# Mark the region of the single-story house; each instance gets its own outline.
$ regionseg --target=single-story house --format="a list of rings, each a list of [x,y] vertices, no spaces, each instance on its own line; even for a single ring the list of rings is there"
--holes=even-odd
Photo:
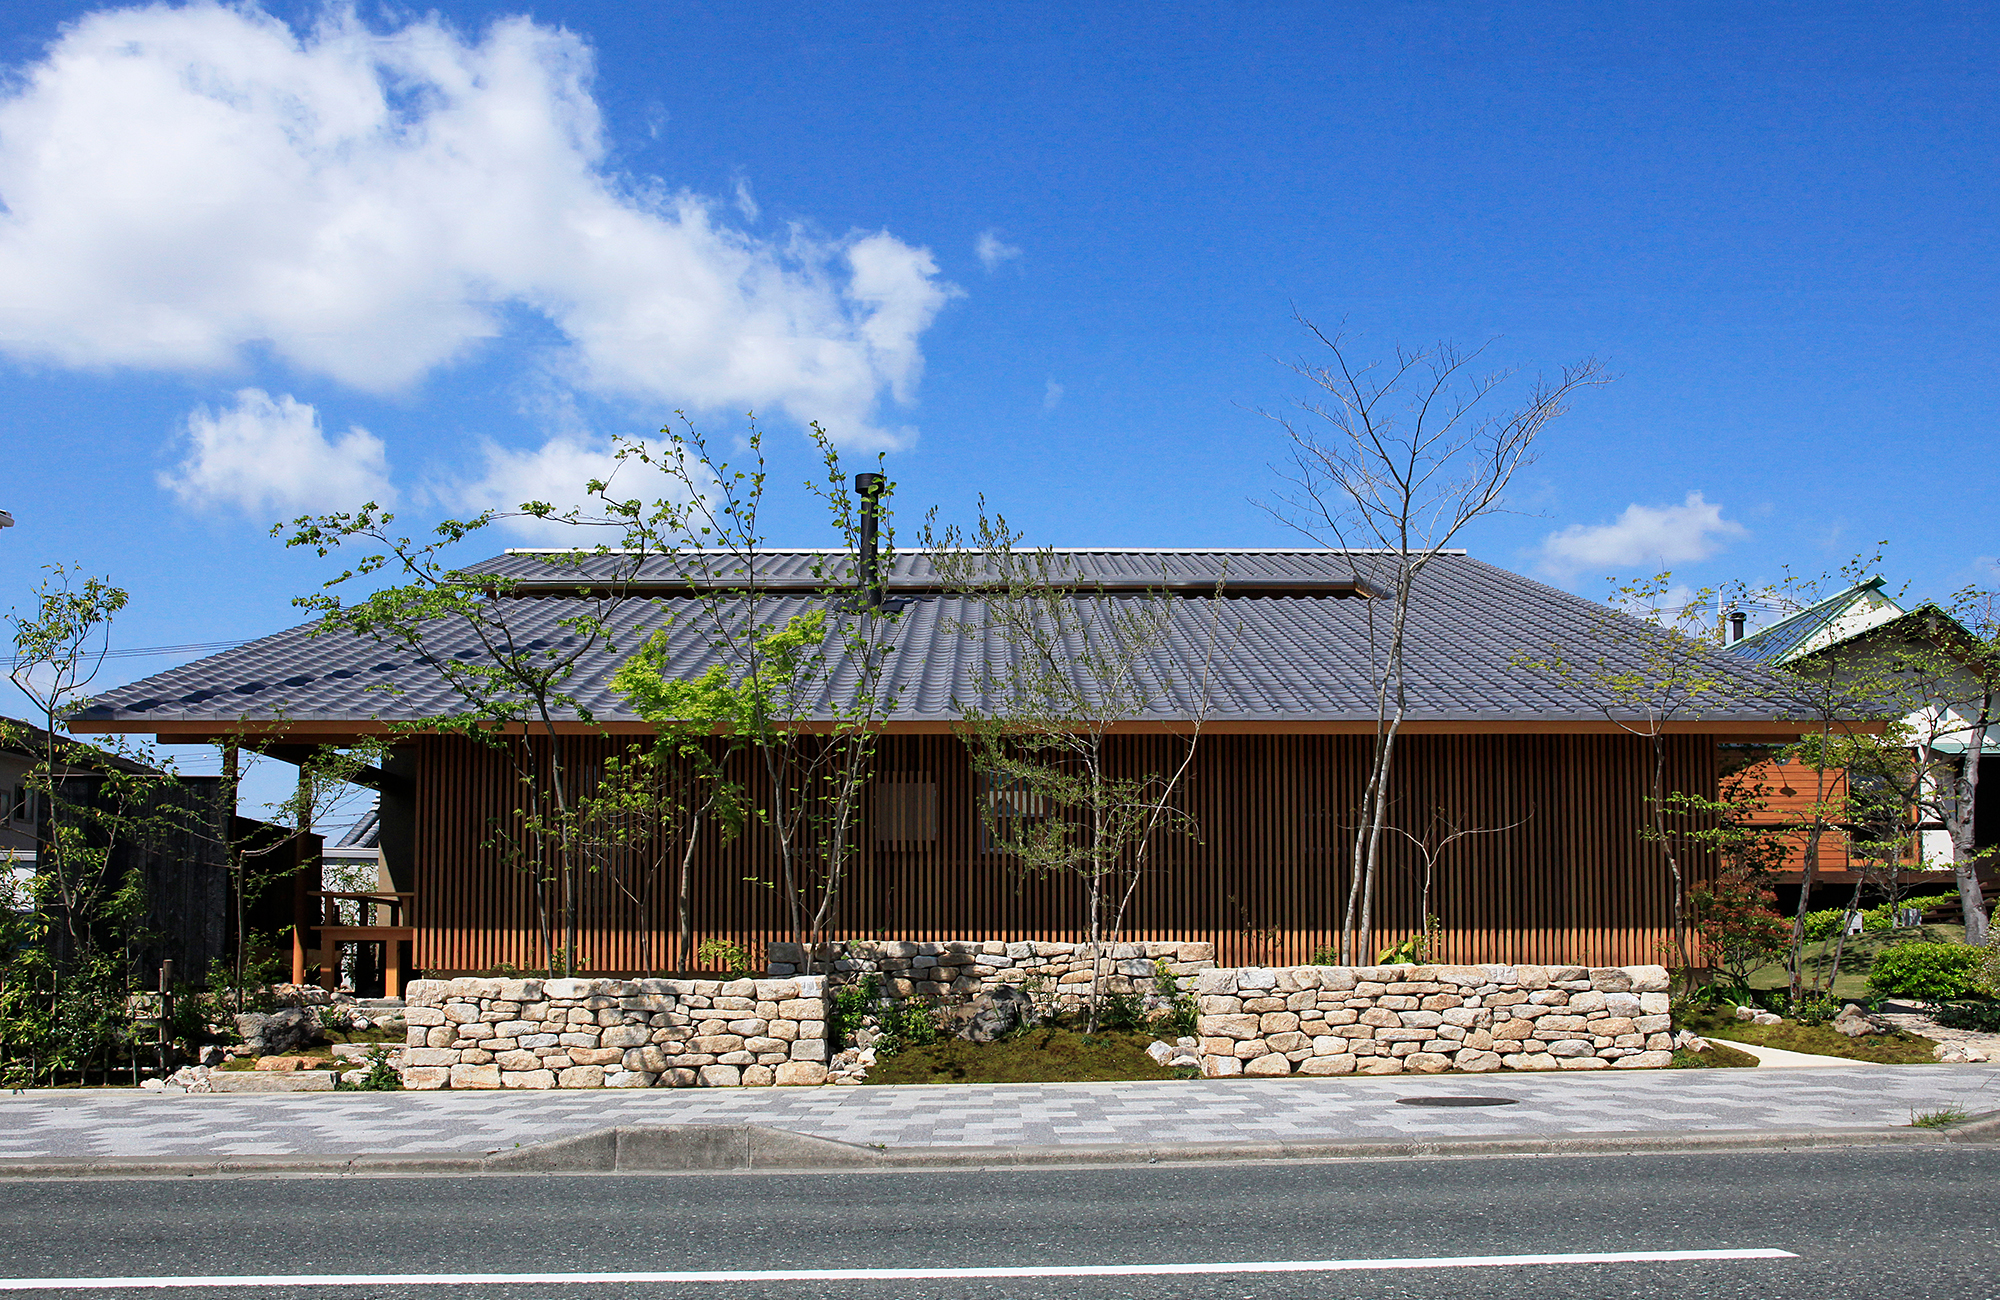
[[[1874,575],[1727,643],[1732,655],[1777,669],[1814,661],[1866,672],[1869,658],[1879,652],[1916,653],[1938,650],[1940,627],[1965,635],[1947,612],[1927,603],[1909,609],[1885,592],[1886,579]],[[1844,799],[1847,774],[1834,768],[1823,772],[1780,758],[1758,758],[1742,775],[1767,790],[1766,826],[1795,825],[1811,819],[1814,804],[1838,807]],[[1968,672],[1938,677],[1939,697],[1915,704],[1904,720],[1910,734],[1925,741],[1936,757],[1964,760],[1985,687]],[[2000,843],[2000,778],[2000,727],[1993,727],[1984,736],[1974,828],[1974,850],[1981,853]],[[1906,860],[1912,885],[1950,886],[1949,871],[1958,854],[1947,829],[1933,820],[1917,825]],[[1836,828],[1822,836],[1816,856],[1815,885],[1838,891],[1825,902],[1843,904],[1863,869],[1845,828]],[[1796,887],[1803,879],[1804,838],[1795,836],[1778,878],[1782,884]],[[1989,892],[2000,877],[2000,867],[1982,861],[1980,876]]]
[[[1127,916],[1124,939],[1214,943],[1220,965],[1303,963],[1337,940],[1348,882],[1351,829],[1377,727],[1370,652],[1384,630],[1378,555],[1318,549],[1059,551],[1078,601],[1173,597],[1160,666],[1178,685],[1112,729],[1113,756],[1125,764],[1169,764],[1204,717],[1181,799],[1194,833],[1161,838]],[[1462,841],[1440,862],[1432,908],[1442,932],[1433,960],[1623,965],[1656,961],[1670,933],[1671,899],[1660,848],[1642,837],[1653,752],[1643,711],[1607,703],[1586,680],[1529,665],[1559,652],[1572,665],[1637,664],[1647,625],[1456,551],[1439,555],[1418,581],[1410,614],[1406,714],[1395,772],[1393,822],[1419,832],[1435,811],[1491,832]],[[879,594],[892,618],[887,687],[892,694],[835,934],[857,938],[1079,941],[1083,915],[1073,883],[1022,876],[985,833],[979,801],[992,798],[956,728],[995,642],[966,632],[983,618],[979,591],[945,590],[926,555],[903,553],[883,569]],[[76,731],[142,733],[181,742],[270,730],[292,745],[342,742],[461,709],[434,665],[483,653],[462,624],[441,619],[418,655],[302,625],[106,693],[75,719]],[[379,845],[387,877],[411,899],[409,965],[444,975],[543,966],[530,884],[493,844],[492,827],[520,805],[509,765],[490,748],[456,734],[401,735],[379,773]],[[669,628],[675,674],[699,675],[715,660],[691,607],[710,580],[684,558],[617,574],[629,596],[611,615],[615,649],[582,666],[571,685],[594,717],[557,719],[558,742],[586,761],[638,742],[650,729],[609,686],[613,673],[649,633]],[[1720,744],[1796,734],[1773,701],[1766,669],[1717,653],[1707,668],[1729,685],[1661,722],[1668,789],[1714,794]],[[753,953],[788,936],[764,837],[755,826],[731,843],[699,842],[693,893],[696,937],[729,939]],[[559,569],[540,551],[500,555],[468,571],[504,577],[513,633],[523,643],[559,647],[592,582],[610,583],[619,557],[571,553]],[[637,973],[675,921],[666,890],[649,901],[595,876],[583,882],[581,961],[590,974]],[[828,553],[775,550],[758,558],[759,618],[773,627],[814,608],[858,618],[858,600],[823,591],[811,574]],[[1419,930],[1417,854],[1392,835],[1377,904],[1378,944]],[[833,671],[816,714],[829,717],[852,677]],[[1206,679],[1205,710],[1188,692]]]

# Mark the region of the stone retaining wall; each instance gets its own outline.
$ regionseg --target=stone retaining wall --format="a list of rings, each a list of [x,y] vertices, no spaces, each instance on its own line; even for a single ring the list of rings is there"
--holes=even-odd
[[[1052,942],[946,941],[850,941],[835,944],[834,980],[850,984],[872,973],[881,977],[882,993],[890,998],[950,1002],[971,1000],[1000,986],[1042,986],[1047,996],[1058,1001],[1079,1001],[1089,989],[1092,961],[1090,945]],[[1175,976],[1189,977],[1214,968],[1214,945],[1207,943],[1147,942],[1104,946],[1106,988],[1145,996],[1155,992],[1155,960],[1165,960]],[[803,967],[803,946],[776,942],[766,950],[771,976],[789,976]]]
[[[1367,1074],[1525,1069],[1659,1068],[1671,1065],[1667,972],[1660,965],[1615,968],[1467,966],[1318,967],[1213,969],[1197,977],[1199,1051],[1208,1077]]]
[[[402,1070],[405,1086],[412,1089],[566,1088],[820,1084],[827,1078],[825,981],[819,977],[753,980],[461,979],[410,982],[406,990],[407,1047]]]

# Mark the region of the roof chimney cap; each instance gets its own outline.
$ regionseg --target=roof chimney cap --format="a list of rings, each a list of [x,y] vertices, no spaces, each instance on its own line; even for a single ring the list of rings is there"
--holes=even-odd
[[[1730,637],[1731,642],[1739,641],[1745,636],[1746,612],[1739,610],[1734,610],[1729,613]]]

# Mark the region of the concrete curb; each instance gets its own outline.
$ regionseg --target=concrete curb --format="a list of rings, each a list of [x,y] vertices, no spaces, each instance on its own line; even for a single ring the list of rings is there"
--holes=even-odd
[[[873,1148],[756,1125],[619,1126],[478,1156],[424,1154],[256,1156],[207,1161],[72,1159],[0,1159],[0,1178],[256,1177],[277,1175],[452,1176],[504,1174],[873,1171],[958,1170],[1275,1161],[1754,1152],[1887,1145],[1939,1145],[2000,1140],[2000,1110],[1977,1115],[1949,1129],[1881,1128],[1689,1133],[1618,1133],[1570,1136],[1412,1141],[1395,1138],[1255,1143],[927,1148]]]

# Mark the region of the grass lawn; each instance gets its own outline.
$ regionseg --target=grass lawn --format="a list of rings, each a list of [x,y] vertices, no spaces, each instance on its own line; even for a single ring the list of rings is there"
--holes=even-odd
[[[1067,1028],[1042,1027],[989,1044],[977,1044],[953,1038],[924,1046],[912,1047],[878,1061],[867,1073],[866,1084],[991,1083],[1149,1080],[1182,1077],[1157,1065],[1144,1051],[1156,1036],[1146,1032],[1104,1031],[1091,1035]]]
[[[1891,940],[1954,943],[1963,942],[1962,925],[1928,924],[1918,929],[1852,936],[1847,939],[1841,954],[1841,972],[1832,989],[1836,997],[1861,998],[1869,993],[1866,976],[1873,959]],[[1821,977],[1831,968],[1834,940],[1808,942],[1804,948],[1804,968],[1808,978]],[[1752,974],[1748,983],[1755,989],[1783,989],[1788,983],[1783,965],[1775,964]]]
[[[1792,1022],[1763,1026],[1733,1019],[1733,1014],[1704,1011],[1682,1017],[1677,1024],[1711,1040],[1732,1040],[1776,1049],[1887,1064],[1933,1064],[1934,1041],[1898,1032],[1851,1039],[1828,1026],[1805,1026]]]

